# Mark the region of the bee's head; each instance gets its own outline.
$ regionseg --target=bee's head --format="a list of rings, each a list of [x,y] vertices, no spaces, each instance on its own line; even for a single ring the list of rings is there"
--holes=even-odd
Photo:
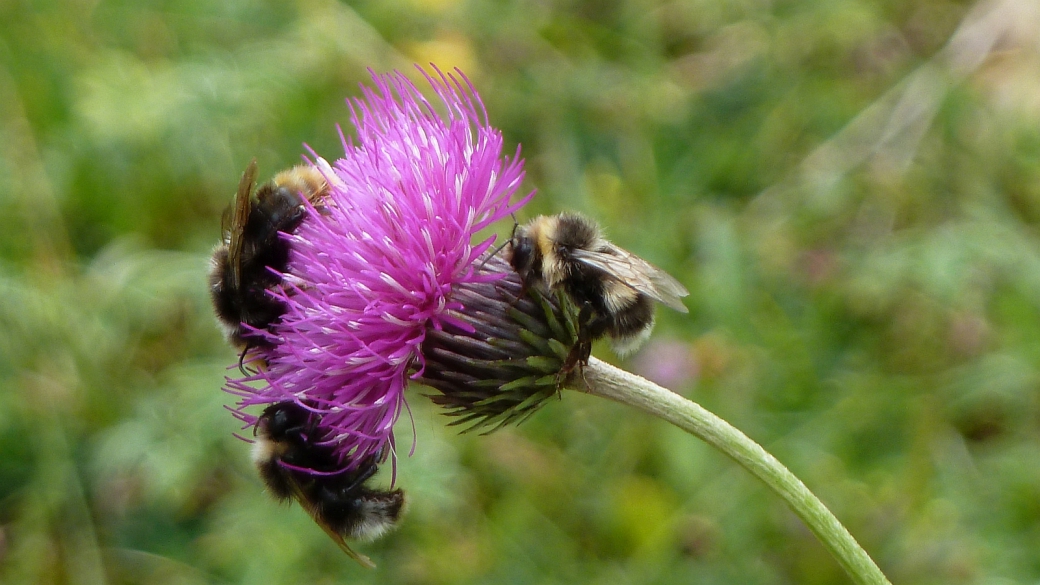
[[[269,405],[257,420],[254,433],[274,441],[284,441],[292,434],[297,434],[303,430],[307,424],[308,414],[304,409],[291,402],[283,402]]]
[[[257,201],[255,208],[255,212],[258,217],[256,224],[270,230],[290,232],[296,229],[306,212],[301,196],[296,192],[285,186],[280,186],[273,183],[266,183],[257,189],[256,193]]]
[[[510,264],[517,273],[524,277],[531,271],[535,263],[536,246],[527,226],[523,226],[515,225],[511,239],[511,247]]]
[[[300,194],[313,203],[317,204],[319,200],[327,196],[329,192],[329,185],[320,171],[312,166],[308,165],[299,165],[277,174],[271,181],[273,185],[284,188],[294,194]]]

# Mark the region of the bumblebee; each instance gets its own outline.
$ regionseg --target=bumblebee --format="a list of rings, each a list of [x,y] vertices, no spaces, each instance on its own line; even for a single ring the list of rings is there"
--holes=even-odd
[[[369,457],[355,469],[344,471],[331,446],[316,435],[316,416],[295,402],[281,402],[267,407],[258,419],[254,431],[258,441],[254,444],[253,459],[262,479],[273,496],[281,501],[296,501],[336,543],[347,554],[367,568],[376,566],[368,557],[352,550],[347,543],[346,539],[373,540],[395,527],[404,509],[405,499],[401,488],[388,491],[369,488],[365,484],[378,470],[377,457]]]
[[[224,213],[222,224],[223,235],[221,244],[214,250],[209,278],[211,297],[215,312],[229,342],[244,353],[251,347],[268,344],[255,330],[265,330],[285,312],[285,304],[267,292],[278,286],[282,278],[276,273],[284,273],[288,267],[290,248],[289,242],[280,237],[278,233],[293,233],[303,221],[306,214],[303,196],[316,206],[330,191],[322,174],[311,166],[300,165],[280,173],[253,193],[257,169],[255,158],[243,173],[234,202]]]
[[[690,294],[681,284],[668,274],[640,258],[606,240],[595,222],[578,214],[565,213],[552,216],[539,216],[524,225],[516,226],[511,241],[510,264],[522,278],[525,286],[538,285],[565,292],[581,311],[581,340],[577,349],[581,355],[568,359],[567,367],[572,367],[576,361],[587,361],[592,341],[606,335],[610,337],[615,352],[623,356],[635,350],[650,336],[654,323],[654,302],[660,302],[680,312],[689,312],[680,299]]]

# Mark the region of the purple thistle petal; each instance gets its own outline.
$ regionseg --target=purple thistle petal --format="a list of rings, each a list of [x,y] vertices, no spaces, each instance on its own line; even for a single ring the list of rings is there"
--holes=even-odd
[[[345,155],[332,165],[316,156],[316,166],[330,183],[330,197],[313,208],[295,234],[284,236],[291,242],[292,259],[281,288],[269,292],[286,303],[287,311],[272,329],[274,348],[252,351],[265,359],[269,367],[254,375],[227,379],[226,391],[240,397],[235,413],[247,426],[257,420],[243,408],[291,400],[321,416],[318,437],[335,446],[341,462],[348,468],[369,457],[393,451],[393,425],[401,414],[408,378],[421,376],[426,363],[420,349],[428,331],[461,324],[450,312],[462,309],[451,293],[460,284],[489,281],[488,274],[475,274],[480,256],[493,245],[494,236],[474,244],[475,233],[520,208],[534,193],[510,203],[524,176],[519,148],[512,158],[503,156],[503,135],[487,123],[487,115],[479,96],[462,73],[445,74],[435,68],[435,77],[418,68],[435,92],[444,115],[439,115],[435,108],[403,74],[372,75],[374,88],[362,87],[362,98],[348,99],[357,138],[343,138]]]

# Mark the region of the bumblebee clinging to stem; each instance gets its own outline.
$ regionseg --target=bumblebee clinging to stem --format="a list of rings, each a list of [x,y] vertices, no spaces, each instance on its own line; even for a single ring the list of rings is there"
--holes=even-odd
[[[223,232],[222,243],[214,250],[209,278],[211,296],[216,314],[229,342],[245,354],[251,347],[266,345],[266,340],[254,331],[268,329],[286,310],[282,302],[267,293],[281,283],[281,277],[276,273],[284,273],[288,267],[290,252],[289,242],[279,237],[279,233],[293,233],[303,221],[306,214],[303,196],[316,206],[329,192],[328,184],[319,171],[311,166],[299,165],[278,174],[253,192],[257,171],[256,159],[253,159],[242,176],[234,202],[224,213],[222,224]]]
[[[654,324],[654,301],[659,302],[683,313],[689,312],[680,300],[689,294],[685,287],[668,274],[644,260],[606,240],[595,222],[578,214],[564,213],[558,215],[537,217],[525,224],[516,226],[511,241],[510,263],[527,286],[540,284],[549,289],[565,292],[581,311],[579,341],[564,367],[565,371],[588,360],[592,341],[605,335],[611,338],[613,349],[620,355],[631,353],[649,337]]]
[[[377,472],[379,460],[373,456],[361,462],[355,469],[345,471],[335,455],[332,446],[323,442],[323,437],[317,436],[316,416],[295,402],[282,402],[269,405],[257,420],[254,430],[257,440],[254,446],[253,459],[261,477],[272,495],[281,501],[295,500],[336,543],[342,550],[361,564],[370,568],[376,566],[368,557],[351,549],[346,539],[373,540],[395,527],[404,509],[405,499],[402,489],[382,490],[369,488],[364,484]]]

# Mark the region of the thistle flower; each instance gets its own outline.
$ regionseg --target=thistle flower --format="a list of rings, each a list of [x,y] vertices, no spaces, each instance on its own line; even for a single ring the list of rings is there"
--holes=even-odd
[[[256,374],[227,380],[226,390],[241,397],[233,412],[247,425],[255,424],[257,418],[245,408],[291,400],[319,416],[318,436],[323,444],[332,445],[345,469],[370,456],[378,457],[394,446],[392,427],[405,406],[404,392],[410,378],[422,378],[429,373],[424,343],[437,339],[430,349],[438,365],[444,357],[445,343],[455,336],[474,336],[486,344],[494,335],[483,334],[467,312],[474,296],[504,290],[493,283],[512,273],[502,261],[485,262],[494,237],[472,243],[476,233],[519,209],[534,193],[511,203],[524,175],[519,150],[511,157],[504,157],[502,133],[490,126],[480,98],[462,73],[430,75],[420,69],[446,112],[440,115],[403,74],[373,75],[374,89],[363,88],[363,97],[349,101],[357,140],[343,138],[345,156],[332,165],[316,157],[316,166],[329,182],[330,194],[318,209],[309,207],[307,217],[293,235],[284,234],[293,252],[281,287],[269,292],[285,302],[286,312],[266,336],[272,345],[251,351],[268,365]],[[525,302],[522,307],[544,316],[544,308]],[[500,317],[517,310],[498,302]],[[429,377],[446,390],[443,372]],[[446,404],[457,405],[471,398],[448,399]],[[480,354],[501,361],[503,353]],[[499,414],[483,406],[485,415]],[[519,294],[515,273],[513,291]]]

